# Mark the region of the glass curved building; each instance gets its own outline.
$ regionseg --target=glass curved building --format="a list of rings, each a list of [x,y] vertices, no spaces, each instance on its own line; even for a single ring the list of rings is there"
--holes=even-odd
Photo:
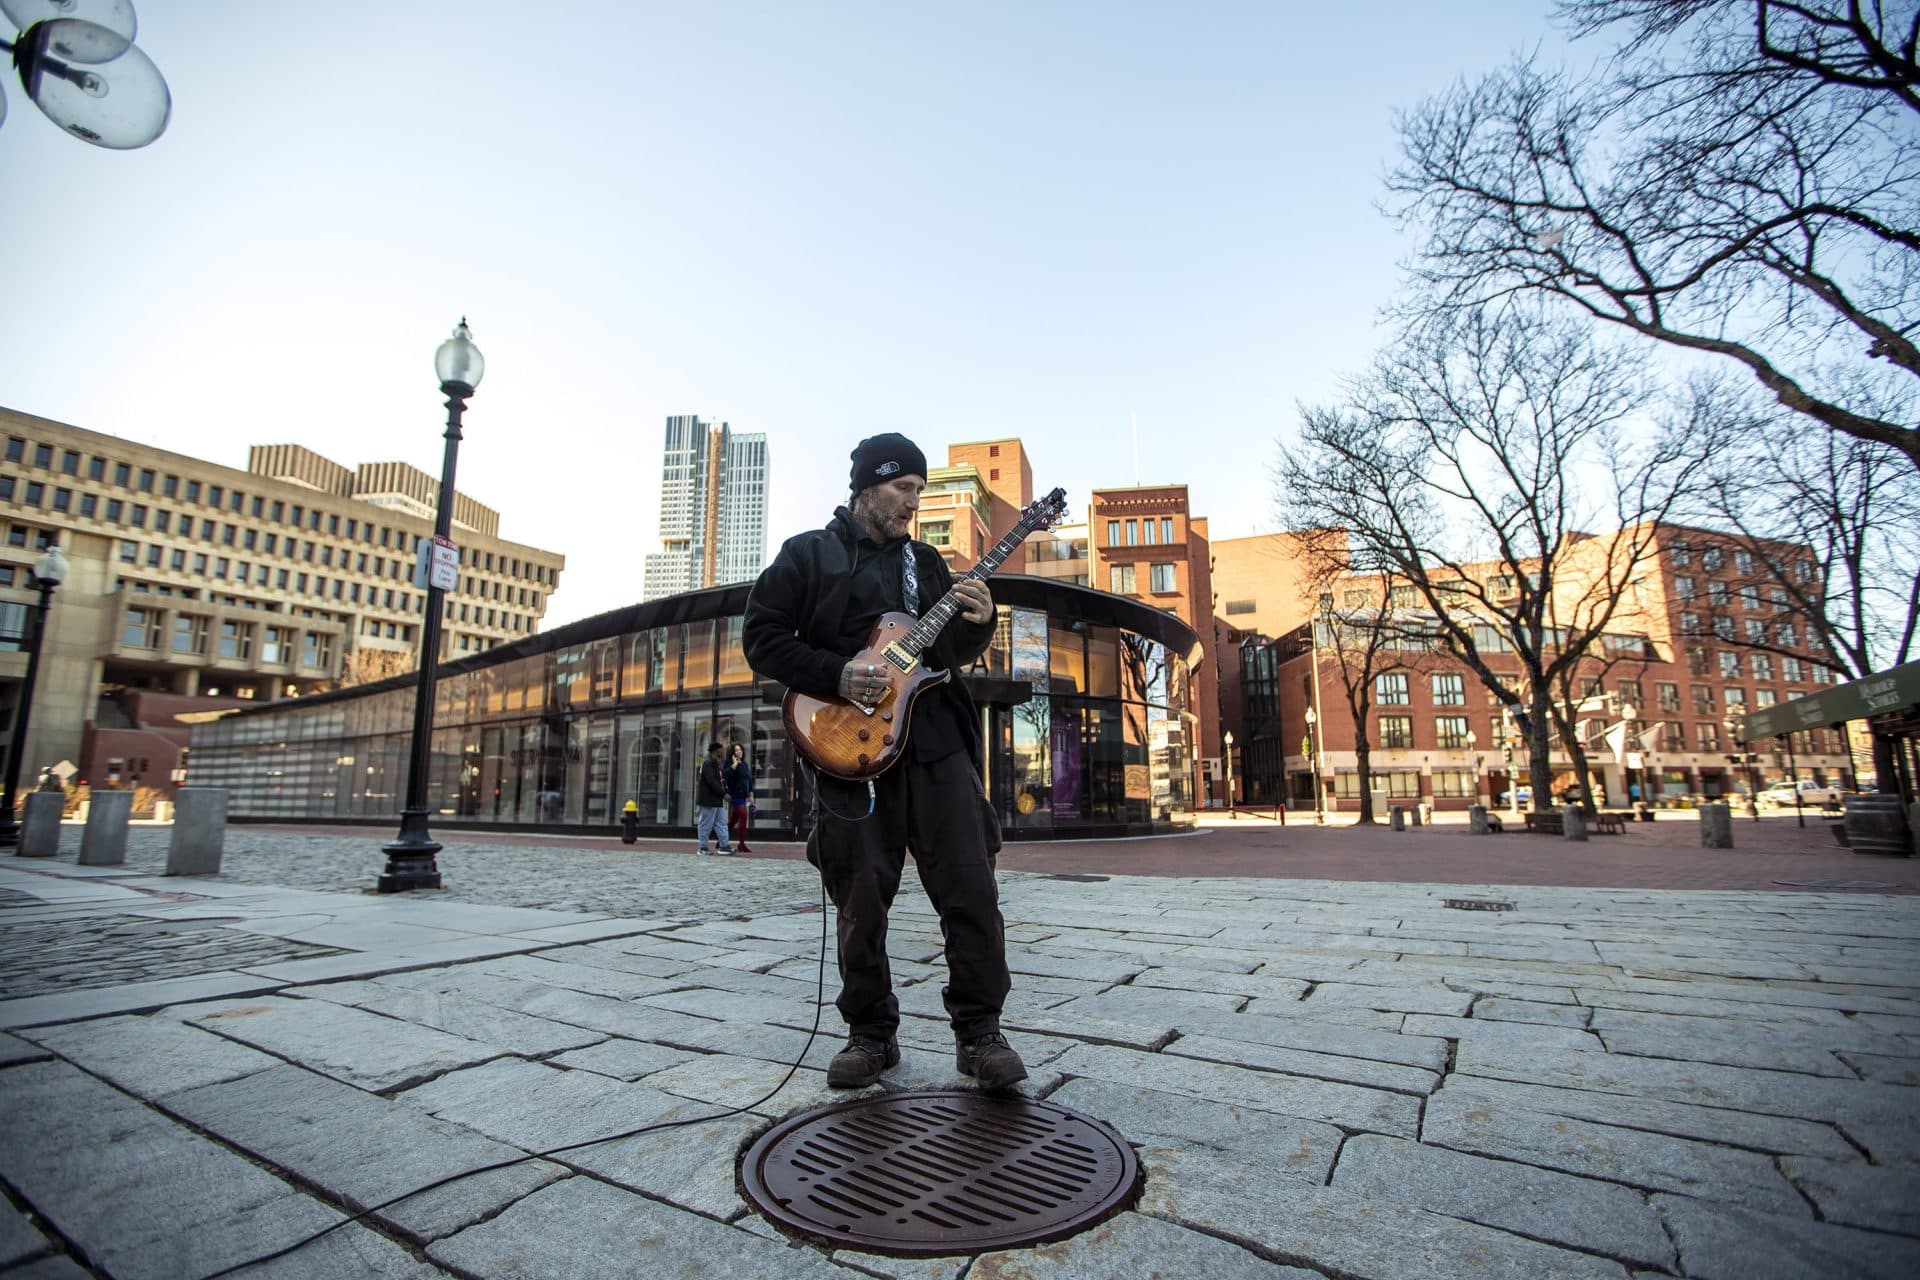
[[[810,788],[781,723],[781,686],[757,681],[744,659],[740,639],[748,584],[676,595],[606,613],[442,665],[437,680],[428,797],[436,827],[489,826],[606,831],[631,799],[648,834],[690,834],[697,768],[709,741],[746,743],[756,770],[756,828],[798,834],[807,829]],[[1042,578],[1002,575],[992,580],[1000,622],[990,651],[959,675],[981,710],[987,792],[1010,839],[1094,837],[1168,830],[1192,823],[1199,769],[1192,672],[1202,653],[1195,633],[1177,618],[1123,597]],[[409,735],[418,680],[411,676],[237,711],[193,726],[189,785],[225,787],[234,818],[285,820],[396,819],[404,803]]]

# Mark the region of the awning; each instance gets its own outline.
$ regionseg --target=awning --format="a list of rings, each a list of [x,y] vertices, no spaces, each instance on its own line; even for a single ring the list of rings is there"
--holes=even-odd
[[[1751,743],[1797,731],[1833,726],[1845,722],[1895,714],[1920,705],[1920,661],[1913,661],[1875,675],[1748,713],[1744,718],[1744,741]]]

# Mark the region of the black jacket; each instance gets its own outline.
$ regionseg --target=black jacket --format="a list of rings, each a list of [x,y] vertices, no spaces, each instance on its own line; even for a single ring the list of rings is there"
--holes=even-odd
[[[951,589],[953,578],[940,554],[930,546],[903,538],[881,545],[864,536],[856,519],[842,507],[828,526],[789,538],[754,586],[744,615],[743,646],[748,662],[759,675],[814,696],[836,696],[844,663],[862,648],[881,612],[903,610],[900,557],[910,549],[916,558],[919,614],[925,612]],[[980,756],[980,724],[972,701],[956,674],[986,650],[994,634],[993,620],[976,624],[956,615],[922,656],[931,669],[957,671],[945,684],[924,692],[915,704],[908,745],[913,758],[926,762],[965,748],[977,766]]]
[[[699,806],[711,808],[727,806],[727,796],[723,766],[719,757],[709,753],[703,758],[699,773],[697,802]]]

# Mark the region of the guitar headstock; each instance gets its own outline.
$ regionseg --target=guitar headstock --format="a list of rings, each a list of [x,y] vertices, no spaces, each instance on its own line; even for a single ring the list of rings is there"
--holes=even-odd
[[[1023,511],[1020,523],[1029,530],[1047,529],[1059,522],[1066,512],[1066,490],[1062,487],[1058,487],[1037,499]]]

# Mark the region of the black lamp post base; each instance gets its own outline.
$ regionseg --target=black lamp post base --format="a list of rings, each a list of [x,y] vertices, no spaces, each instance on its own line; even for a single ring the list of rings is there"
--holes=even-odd
[[[442,881],[435,857],[443,847],[427,835],[427,811],[410,809],[403,812],[400,834],[395,842],[382,846],[388,862],[386,869],[377,879],[377,890],[382,893],[442,888]]]

